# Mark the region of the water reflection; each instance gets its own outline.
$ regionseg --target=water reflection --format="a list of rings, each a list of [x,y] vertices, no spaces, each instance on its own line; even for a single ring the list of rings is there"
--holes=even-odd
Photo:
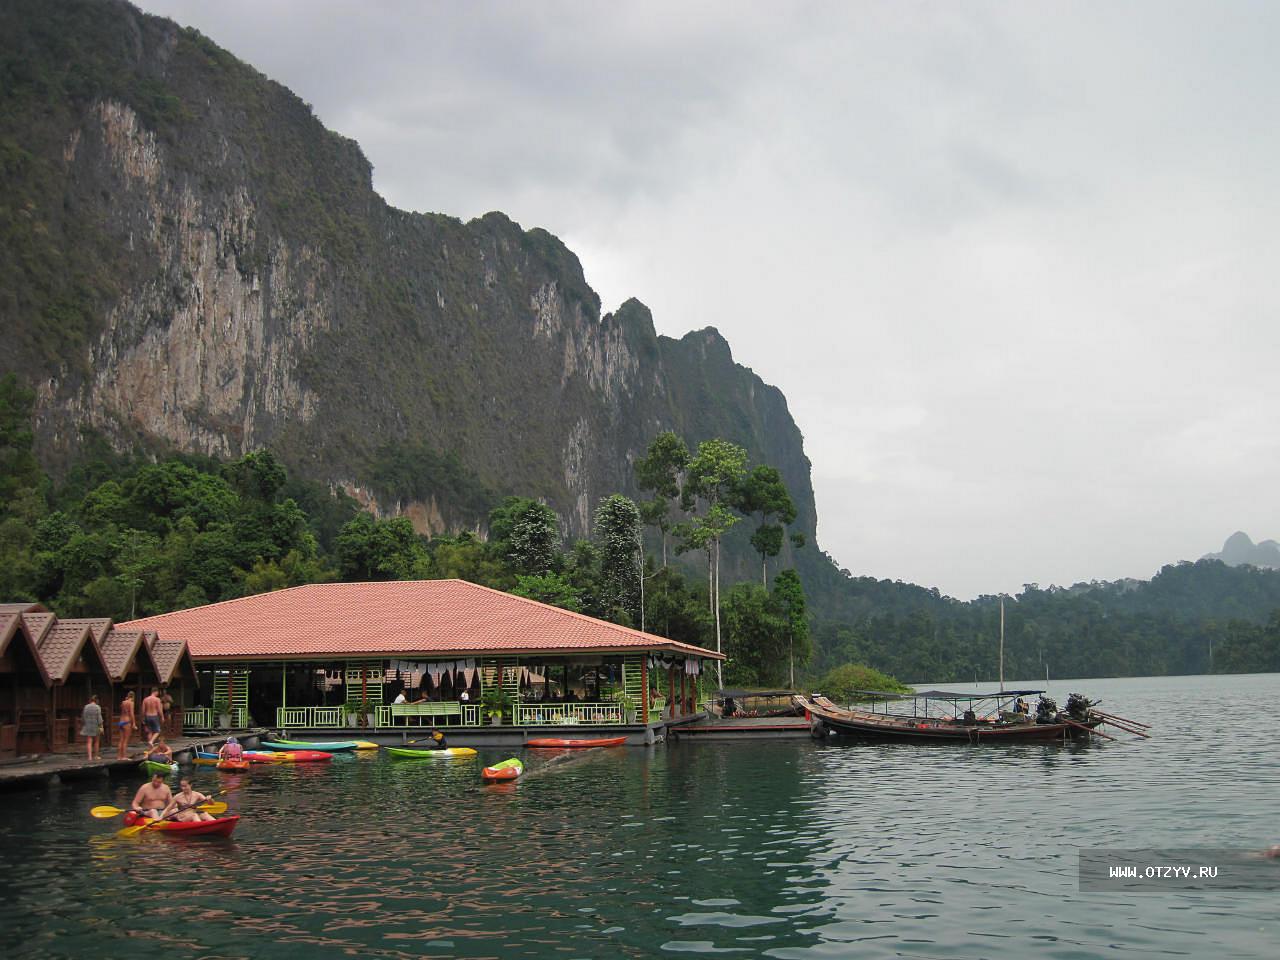
[[[223,798],[245,818],[231,840],[181,841],[159,834],[118,841],[118,823],[88,817],[94,803],[127,804],[137,784],[133,778],[0,795],[0,910],[9,956],[124,956],[155,948],[185,956],[324,957],[647,957],[690,952],[776,957],[993,956],[1041,949],[1054,957],[1093,956],[1119,945],[1130,955],[1264,956],[1276,932],[1270,901],[1250,895],[1109,899],[1076,891],[1076,850],[1082,846],[1268,846],[1280,821],[1279,777],[1269,736],[1248,718],[1266,711],[1272,685],[1231,684],[1235,712],[1222,713],[1223,690],[1201,691],[1181,681],[1130,681],[1113,696],[1126,713],[1157,724],[1153,741],[1110,744],[963,746],[764,743],[589,751],[562,760],[529,752],[521,780],[485,787],[478,770],[511,754],[493,751],[447,764],[339,756],[331,764],[260,766],[242,776],[195,770],[196,788],[208,792],[238,786]]]

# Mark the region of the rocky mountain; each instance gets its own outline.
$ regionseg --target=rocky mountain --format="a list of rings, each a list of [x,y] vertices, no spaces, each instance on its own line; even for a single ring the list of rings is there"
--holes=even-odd
[[[1265,568],[1280,569],[1280,544],[1273,540],[1265,540],[1255,544],[1246,533],[1238,531],[1225,540],[1221,553],[1210,553],[1200,559],[1220,560],[1230,566],[1250,565]]]
[[[729,345],[712,326],[676,339],[657,336],[650,312],[636,299],[605,315],[576,258],[555,236],[492,213],[471,222],[395,210],[373,191],[370,165],[357,144],[324,128],[303,101],[201,35],[116,0],[10,0],[0,7],[0,323],[6,335],[0,373],[14,372],[36,387],[38,449],[49,467],[72,461],[89,433],[119,448],[172,448],[226,457],[269,446],[297,473],[344,488],[386,514],[406,513],[424,533],[475,526],[497,493],[543,496],[565,518],[567,536],[584,535],[599,497],[633,489],[631,463],[660,430],[673,429],[690,443],[723,435],[781,470],[800,511],[794,528],[813,541],[816,523],[808,459],[782,393],[733,360]]]

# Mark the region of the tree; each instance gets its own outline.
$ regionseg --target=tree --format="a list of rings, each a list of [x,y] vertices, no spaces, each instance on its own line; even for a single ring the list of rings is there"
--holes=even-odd
[[[608,619],[629,624],[634,622],[638,608],[637,601],[642,570],[638,560],[641,542],[639,510],[634,502],[621,494],[613,494],[600,502],[594,517],[595,538],[600,550],[600,604],[609,614]]]
[[[658,527],[661,536],[663,567],[667,566],[667,536],[671,529],[670,505],[681,496],[681,480],[691,458],[685,442],[670,430],[658,435],[651,443],[646,456],[636,461],[635,467],[638,489],[655,494],[652,499],[641,504],[640,508],[645,524]]]
[[[503,558],[510,561],[516,573],[526,575],[541,575],[554,570],[558,556],[559,536],[557,515],[549,506],[536,500],[520,497],[509,497],[489,514],[490,541]]]
[[[685,542],[688,546],[705,549],[708,554],[710,603],[715,622],[716,651],[721,652],[721,633],[719,591],[719,575],[720,545],[722,537],[738,520],[725,504],[739,487],[744,475],[747,456],[743,448],[728,441],[713,438],[700,444],[696,455],[689,463],[681,500],[683,508],[693,510],[700,501],[705,507],[705,512],[695,517],[685,529]],[[717,682],[723,687],[721,664],[717,660]]]
[[[734,507],[746,515],[759,514],[761,522],[751,538],[751,544],[762,557],[762,585],[767,587],[767,559],[780,554],[784,538],[783,525],[793,522],[797,514],[796,508],[777,468],[767,465],[758,465],[750,471],[733,492]],[[776,518],[781,523],[771,523],[769,518]]]
[[[812,652],[808,620],[806,614],[806,598],[802,583],[795,570],[789,569],[777,574],[771,596],[772,605],[779,615],[786,628],[789,670],[788,683],[790,689],[795,689],[795,667],[798,660],[801,666],[809,662]]]
[[[403,517],[380,520],[367,513],[362,513],[344,526],[337,540],[336,551],[341,576],[347,580],[386,580],[424,578],[430,573],[431,559],[409,520]]]
[[[576,589],[559,574],[550,573],[539,576],[517,576],[517,585],[510,591],[517,595],[576,612],[581,612],[582,608],[580,595]]]
[[[724,624],[727,637],[726,651],[729,657],[730,683],[746,685],[779,685],[783,679],[785,664],[786,625],[779,616],[766,590],[756,583],[739,583],[729,589],[724,604]]]

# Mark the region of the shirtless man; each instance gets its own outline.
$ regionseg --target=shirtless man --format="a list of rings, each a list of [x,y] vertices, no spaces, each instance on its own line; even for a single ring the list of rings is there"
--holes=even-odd
[[[142,713],[144,726],[147,732],[149,746],[154,743],[156,737],[161,731],[164,715],[164,708],[160,698],[158,688],[152,688],[151,694],[142,701]]]
[[[166,818],[181,822],[209,821],[215,818],[206,812],[195,809],[197,805],[210,800],[207,796],[198,792],[194,791],[188,778],[181,778],[180,783],[180,791],[171,800],[161,813],[160,819]]]
[[[172,791],[166,783],[164,773],[155,773],[150,781],[142,785],[136,793],[131,806],[132,810],[154,819],[159,819],[163,810],[167,808],[173,799]]]
[[[165,741],[163,735],[157,735],[154,741],[145,753],[143,759],[164,763],[173,763],[173,753],[172,749]]]
[[[117,759],[126,759],[132,731],[136,723],[134,693],[129,691],[121,704],[118,725],[118,748]]]

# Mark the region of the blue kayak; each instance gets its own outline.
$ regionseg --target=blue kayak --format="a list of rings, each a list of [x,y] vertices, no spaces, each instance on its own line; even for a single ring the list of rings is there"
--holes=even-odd
[[[262,740],[260,749],[270,751],[284,751],[311,750],[333,752],[347,751],[372,748],[376,749],[378,745],[365,741],[324,741],[310,742],[287,740],[280,740],[276,741]]]

